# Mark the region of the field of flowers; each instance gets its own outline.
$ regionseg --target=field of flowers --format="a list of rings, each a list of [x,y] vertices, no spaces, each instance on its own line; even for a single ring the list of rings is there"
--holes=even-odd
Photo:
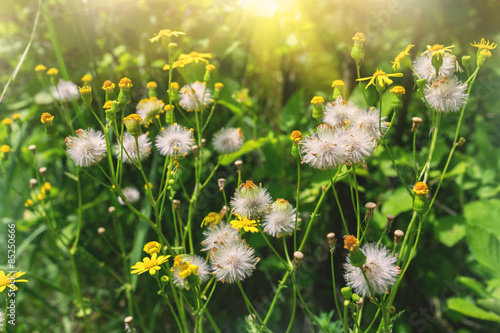
[[[347,2],[339,0],[238,0],[163,1],[25,0],[0,4],[0,74],[0,246],[4,254],[0,262],[0,331],[7,332],[411,332],[494,332],[500,330],[500,136],[500,64],[498,50],[500,2],[385,0]]]

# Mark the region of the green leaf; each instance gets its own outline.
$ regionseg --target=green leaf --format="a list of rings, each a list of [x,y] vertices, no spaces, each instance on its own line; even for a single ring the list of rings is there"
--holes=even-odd
[[[244,143],[240,150],[234,153],[223,156],[221,160],[221,165],[227,165],[231,163],[243,155],[253,151],[259,148],[270,141],[275,141],[276,139],[272,137],[272,133],[266,137],[255,140],[249,140]]]
[[[284,131],[289,132],[296,129],[298,121],[303,118],[303,108],[302,106],[304,98],[304,94],[303,90],[299,90],[290,97],[287,101],[285,105],[282,110],[280,120],[280,126]]]
[[[493,321],[500,322],[500,316],[492,312],[487,311],[482,309],[475,305],[461,298],[451,298],[447,300],[447,304],[450,309],[460,313],[477,319]]]
[[[462,216],[447,216],[434,221],[434,232],[439,241],[445,245],[449,247],[453,247],[457,243],[466,236],[466,231],[465,218]]]
[[[411,197],[408,194],[405,188],[402,187],[395,190],[387,192],[383,195],[382,206],[381,212],[385,215],[390,214],[397,216],[402,213],[411,210],[413,206],[413,202]]]
[[[481,299],[477,300],[477,304],[483,308],[494,312],[500,315],[500,300],[490,297],[491,298]]]
[[[488,295],[482,283],[473,278],[464,276],[459,276],[456,281],[467,287],[475,294],[479,297],[487,297]]]
[[[243,114],[243,109],[233,104],[227,102],[223,100],[219,100],[218,103],[219,105],[223,105],[235,114],[241,117]]]

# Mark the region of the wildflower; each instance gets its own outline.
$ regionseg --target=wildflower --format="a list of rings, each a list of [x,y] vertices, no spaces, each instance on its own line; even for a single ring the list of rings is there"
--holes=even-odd
[[[347,126],[350,120],[356,117],[356,113],[359,108],[350,102],[346,101],[339,95],[335,101],[335,102],[328,103],[325,108],[325,113],[323,119],[324,122],[332,126],[337,127],[343,127]]]
[[[202,233],[205,237],[201,244],[203,245],[202,251],[212,251],[213,249],[232,242],[238,241],[239,232],[229,224],[224,222],[215,225],[211,225]]]
[[[258,225],[256,220],[251,220],[245,217],[246,216],[241,216],[237,214],[235,214],[238,220],[234,220],[230,221],[231,226],[236,229],[240,230],[242,229],[246,232],[256,233],[260,230],[257,228],[257,224]]]
[[[352,39],[354,43],[353,47],[351,51],[351,56],[355,61],[358,64],[363,58],[364,60],[364,49],[363,44],[365,41],[365,36],[362,32],[357,32],[352,38]]]
[[[436,70],[432,63],[432,58],[425,56],[420,56],[414,60],[413,65],[414,70],[418,77],[422,79],[426,79],[429,84],[436,78]],[[456,58],[453,54],[446,53],[443,58],[443,62],[439,68],[438,75],[439,77],[448,76],[452,75],[455,72],[457,64]]]
[[[479,48],[477,49],[479,50],[492,50],[496,48],[497,46],[497,44],[493,42],[490,45],[489,39],[487,42],[483,37],[479,43],[475,42],[473,43],[475,44],[470,43],[471,46]]]
[[[162,100],[160,100],[155,97],[150,97],[152,98],[142,100],[138,103],[137,108],[137,113],[141,116],[143,120],[143,124],[147,127],[153,122],[162,111],[165,104]]]
[[[47,67],[41,64],[40,64],[36,66],[34,70],[37,72],[44,71],[48,68]]]
[[[91,86],[87,86],[79,87],[79,92],[84,103],[84,104],[89,105],[92,103],[92,90]]]
[[[386,292],[395,283],[400,272],[399,267],[396,266],[397,258],[388,252],[385,246],[379,245],[375,243],[371,243],[363,246],[361,250],[366,257],[366,263],[361,267],[356,267],[351,264],[351,253],[344,265],[345,273],[344,277],[348,286],[354,289],[355,293],[364,297],[372,297]],[[363,270],[366,276],[365,278],[361,270]],[[372,295],[370,291],[370,287],[373,292]]]
[[[166,262],[171,255],[162,256],[164,255],[157,256],[159,255],[156,253],[152,253],[151,258],[145,257],[142,262],[137,262],[132,268],[131,274],[139,273],[139,275],[145,272],[149,271],[150,275],[155,275],[157,271],[158,271],[162,268],[159,266]]]
[[[124,187],[122,191],[125,198],[128,202],[133,203],[139,200],[140,196],[140,192],[135,188],[131,187]],[[125,204],[120,196],[118,197],[118,201],[121,205],[125,205]]]
[[[103,106],[103,109],[110,110],[112,106],[112,102],[113,102],[112,100],[108,100],[108,102],[107,100]]]
[[[201,226],[202,227],[210,225],[215,225],[222,221],[222,215],[218,213],[212,212],[210,212],[203,220]]]
[[[250,276],[255,268],[260,258],[256,257],[254,249],[250,247],[243,241],[238,241],[223,245],[212,252],[210,259],[212,272],[218,281],[233,283],[236,281],[241,281]]]
[[[91,81],[92,81],[93,77],[91,75],[87,74],[85,74],[81,79],[82,82],[87,83]]]
[[[155,241],[150,241],[152,242],[149,242],[144,246],[143,251],[150,255],[155,253],[159,253],[161,249],[161,244]]]
[[[4,153],[5,154],[13,151],[9,145],[2,145],[0,148],[0,152]]]
[[[335,99],[339,96],[343,97],[343,90],[345,86],[345,83],[341,80],[334,80],[331,86],[332,87],[334,88],[333,94],[333,98]]]
[[[207,58],[212,58],[212,55],[209,53],[205,53],[191,52],[188,54],[180,54],[178,58],[178,60],[182,62],[184,64],[180,67],[182,67],[187,64],[194,62],[195,63],[204,62],[208,64],[208,62]]]
[[[387,74],[383,71],[379,69],[377,69],[377,71],[370,77],[365,78],[357,79],[357,81],[361,81],[370,80],[365,89],[367,89],[370,85],[374,85],[377,89],[384,89],[386,84],[390,85],[394,82],[389,78],[392,77],[402,77],[404,73],[399,73]]]
[[[323,124],[318,127],[317,132],[310,135],[306,135],[301,144],[302,162],[308,164],[312,167],[322,170],[334,168],[338,166],[344,162],[347,156],[345,151],[339,144],[341,139],[338,133],[335,133],[331,127],[327,124]]]
[[[134,86],[133,85],[130,79],[126,77],[124,77],[120,80],[119,84],[119,88],[122,89],[129,89]]]
[[[431,86],[427,85],[424,90],[425,98],[431,107],[440,112],[458,111],[467,103],[468,94],[464,92],[467,89],[468,85],[461,82],[454,76],[451,77],[445,76],[435,80]]]
[[[150,155],[151,151],[151,142],[149,138],[146,133],[140,135],[137,139],[138,146],[136,144],[136,140],[130,133],[126,133],[123,138],[122,145],[123,143],[123,150],[120,144],[115,145],[115,151],[116,157],[122,159],[123,163],[127,163],[138,162],[138,156],[142,160],[146,159]]]
[[[16,113],[17,114],[13,114],[12,117],[12,119],[15,121],[21,119],[21,115]]]
[[[9,118],[4,118],[1,123],[5,125],[11,125],[13,122],[13,120]]]
[[[83,167],[87,167],[91,165],[96,164],[102,160],[105,156],[107,151],[105,138],[102,132],[92,129],[84,130],[80,129],[76,131],[77,136],[75,137],[70,136],[66,138],[67,153],[77,166]]]
[[[26,274],[25,272],[19,271],[12,274],[14,272],[10,272],[6,276],[4,271],[0,270],[0,292],[4,291],[6,287],[8,287],[12,290],[18,290],[18,288],[15,284],[15,283],[22,282],[28,282],[28,280],[24,279],[20,279],[18,278]]]
[[[392,105],[393,109],[396,111],[400,109],[403,105],[403,100],[402,95],[406,94],[405,93],[405,91],[404,87],[400,86],[395,86],[397,87],[393,87],[389,92],[393,94]]]
[[[50,183],[49,182],[45,182],[42,186],[41,191],[44,195],[45,193],[49,194],[52,188]]]
[[[125,117],[123,121],[126,127],[128,132],[135,138],[139,137],[142,133],[142,126],[141,128],[142,119],[140,115],[136,114],[131,114],[126,117]]]
[[[392,69],[395,71],[400,69],[401,63],[405,58],[406,60],[406,56],[409,56],[409,50],[414,46],[413,44],[409,44],[406,48],[397,55],[393,63]]]
[[[201,82],[197,81],[186,85],[180,89],[179,98],[179,105],[188,111],[192,111],[194,110],[199,111],[202,106],[206,106],[210,104],[212,95],[211,90],[207,88],[205,84]]]
[[[319,96],[314,96],[311,100],[311,104],[315,105],[324,103],[324,101],[323,97]]]
[[[24,205],[26,206],[24,207],[28,207],[26,208],[33,206],[34,204],[33,200],[29,199],[27,199]]]
[[[239,150],[243,144],[244,139],[243,132],[240,128],[223,128],[216,133],[213,138],[213,145],[216,151],[217,151],[221,154],[229,154],[235,152]]]
[[[357,113],[357,117],[353,121],[353,127],[358,128],[362,131],[368,134],[371,138],[380,139],[383,133],[387,130],[388,126],[388,122],[385,121],[386,117],[380,118],[380,110],[373,107],[368,110],[362,110]],[[380,125],[382,132],[380,130],[379,125]]]
[[[255,185],[252,181],[247,180],[245,184],[241,184],[236,190],[234,196],[231,200],[230,204],[234,213],[243,217],[246,217],[250,219],[262,217],[263,215],[267,214],[271,205],[271,198],[265,187]]]
[[[50,75],[57,75],[58,73],[58,69],[54,68],[51,68],[47,70],[47,74]]]
[[[342,146],[345,151],[347,155],[345,162],[348,165],[361,163],[372,154],[376,146],[375,138],[372,134],[365,130],[354,128],[354,129],[347,131],[343,133],[340,145]]]
[[[111,91],[115,88],[115,84],[110,81],[111,80],[106,80],[103,84],[102,89],[106,91],[104,92],[108,92]]]
[[[453,45],[444,47],[446,46],[439,44],[435,44],[433,45],[427,45],[427,50],[422,53],[421,56],[425,55],[429,58],[436,56],[437,59],[443,58],[447,52],[452,53],[453,53],[451,49],[455,46]]]
[[[75,83],[63,80],[59,80],[57,86],[52,86],[51,89],[52,96],[59,101],[66,102],[76,100],[80,97],[80,92],[78,87]]]
[[[301,132],[297,130],[294,130],[291,135],[290,138],[293,142],[300,142],[298,141],[302,140],[303,136]]]
[[[323,97],[319,96],[314,96],[311,101],[311,104],[313,104],[313,108],[312,117],[318,121],[319,122],[320,122],[324,115],[324,110],[323,105],[324,101]]]
[[[175,123],[162,130],[156,138],[156,146],[162,155],[179,157],[186,154],[192,149],[193,141],[194,141],[193,134],[194,129],[187,129]]]
[[[268,234],[274,237],[280,237],[289,234],[293,233],[295,229],[295,210],[291,204],[287,200],[279,198],[272,204],[270,213],[264,217],[262,226],[264,231]]]
[[[169,37],[167,38],[174,36],[174,37],[178,37],[185,34],[184,32],[176,31],[172,31],[168,29],[163,29],[157,34],[153,34],[156,36],[150,39],[149,39],[151,43],[157,42],[160,38],[164,38]]]
[[[178,265],[171,268],[173,279],[174,284],[179,287],[189,290],[190,286],[193,286],[193,282],[196,284],[205,283],[210,277],[210,271],[209,266],[205,259],[199,256],[195,255],[182,255],[175,257],[178,258],[182,261],[177,260]],[[189,277],[193,277],[193,275],[196,276],[196,280]]]

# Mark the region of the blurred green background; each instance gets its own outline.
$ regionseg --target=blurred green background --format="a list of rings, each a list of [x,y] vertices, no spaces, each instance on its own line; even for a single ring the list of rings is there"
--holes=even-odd
[[[224,126],[241,126],[247,140],[258,139],[254,149],[244,157],[243,177],[264,184],[274,198],[282,197],[293,202],[296,185],[296,164],[290,153],[289,133],[297,128],[304,132],[314,126],[309,101],[316,94],[331,100],[331,82],[337,78],[346,81],[346,95],[362,106],[362,97],[356,82],[356,67],[350,56],[353,34],[360,31],[366,35],[365,54],[360,76],[368,77],[379,68],[392,73],[390,61],[410,43],[417,45],[410,54],[419,56],[428,44],[455,45],[454,54],[475,56],[476,49],[468,44],[481,39],[500,41],[500,1],[444,0],[373,0],[355,1],[319,0],[233,1],[229,0],[137,1],[96,0],[78,1],[41,1],[39,21],[32,41],[31,34],[39,2],[3,0],[0,6],[0,86],[5,93],[0,104],[1,119],[20,113],[23,122],[0,126],[0,144],[10,144],[15,150],[4,165],[6,178],[0,181],[0,212],[3,233],[7,223],[18,223],[18,266],[32,274],[17,300],[18,332],[66,332],[75,318],[71,299],[62,291],[70,289],[60,263],[42,236],[47,232],[23,205],[29,194],[28,180],[34,176],[32,156],[27,145],[37,144],[37,166],[46,166],[55,193],[58,217],[71,225],[76,220],[74,182],[66,175],[75,169],[46,137],[39,119],[42,112],[54,112],[52,103],[32,70],[38,64],[59,68],[61,77],[79,84],[85,73],[94,75],[95,106],[99,110],[104,100],[100,88],[104,80],[118,81],[123,75],[133,79],[132,104],[147,96],[146,82],[157,80],[161,97],[165,97],[169,73],[161,69],[168,59],[160,43],[151,44],[148,39],[163,28],[187,32],[177,41],[182,52],[211,52],[217,69],[214,80],[224,82],[222,102],[209,129],[209,136]],[[395,332],[492,332],[500,329],[500,173],[499,121],[500,109],[500,62],[497,49],[492,51],[493,56],[478,76],[460,133],[468,142],[457,149],[434,210],[424,228],[417,254],[395,303],[397,310],[405,310],[397,322]],[[116,204],[115,197],[88,179],[84,186],[85,228],[79,265],[84,293],[99,309],[91,318],[102,331],[119,332],[126,313],[124,292],[100,263],[120,270],[120,261],[96,235],[96,228],[110,224],[107,207]],[[326,233],[341,233],[338,211],[332,196],[328,195],[305,253],[309,259],[299,275],[302,292],[313,312],[328,324],[330,311],[334,309]],[[372,239],[377,239],[388,213],[396,216],[394,228],[405,230],[411,213],[411,202],[397,178],[386,152],[380,148],[360,172],[364,200],[379,203]],[[417,139],[421,157],[425,156],[430,142],[430,113],[412,92],[414,83],[410,70],[403,68],[404,77],[395,82],[406,87],[405,102],[388,139],[407,182],[412,184],[411,117],[418,116],[424,119]],[[258,309],[267,310],[273,289],[283,273],[279,263],[258,236],[247,238],[262,259],[255,274],[243,284]],[[245,310],[242,299],[234,296],[236,286],[220,286],[208,307],[225,332],[243,331]],[[142,277],[135,291],[152,332],[175,331],[164,306],[154,293],[154,283]],[[301,215],[307,221],[328,175],[304,166]],[[445,115],[430,178],[431,189],[439,177],[452,141],[458,114]],[[116,218],[128,227],[126,238],[137,248],[148,232],[137,227],[137,222],[125,209],[118,207]],[[284,331],[291,311],[290,292],[285,292],[270,326],[277,332]],[[203,64],[183,77],[176,72],[174,77],[181,85],[204,75]],[[298,310],[296,332],[315,330],[310,321]],[[342,270],[345,254],[340,247],[335,254],[337,281],[343,281]],[[337,184],[344,207],[351,207],[348,182]],[[14,80],[5,88],[29,41],[33,42]],[[235,188],[235,169],[229,162],[221,172]],[[223,199],[210,197],[216,207],[200,207],[200,218],[221,206]],[[140,188],[142,184],[138,176],[130,173],[128,183]],[[373,106],[377,101],[376,90],[367,90]],[[367,305],[364,317],[368,321],[374,310]],[[183,179],[191,187],[189,173],[186,169]],[[60,127],[61,138],[72,133]],[[353,213],[346,212],[348,220],[354,224]],[[83,118],[92,124],[92,116],[84,113]]]

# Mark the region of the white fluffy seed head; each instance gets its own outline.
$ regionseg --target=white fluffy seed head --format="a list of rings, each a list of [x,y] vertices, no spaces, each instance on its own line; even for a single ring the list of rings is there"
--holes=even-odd
[[[252,274],[255,267],[260,258],[256,257],[254,249],[247,245],[245,241],[240,241],[234,242],[219,247],[212,252],[210,259],[212,272],[218,281],[230,283],[244,280]]]
[[[198,266],[198,276],[200,283],[205,283],[210,277],[210,269],[208,264],[206,260],[199,256],[195,255],[183,254],[181,256],[182,260],[191,264]],[[188,283],[187,278],[181,278],[179,275],[180,271],[180,267],[173,267],[174,270],[172,274],[174,284],[179,287],[186,289]]]
[[[51,86],[51,93],[55,100],[66,102],[76,100],[80,98],[80,94],[78,86],[74,82],[65,81],[61,79],[56,86]]]
[[[243,133],[240,128],[223,128],[214,135],[213,140],[213,145],[216,151],[222,154],[229,154],[235,152],[239,150],[243,144],[244,138]]]
[[[424,91],[425,97],[430,106],[439,112],[443,112],[458,111],[466,104],[468,96],[465,92],[468,86],[467,84],[460,82],[456,76],[449,77],[445,76],[436,79],[431,85],[427,85]]]
[[[160,154],[168,156],[182,156],[188,153],[192,148],[194,140],[192,130],[187,129],[175,123],[162,130],[156,138],[156,146],[159,150]]]
[[[295,211],[296,211],[293,207],[287,200],[282,199],[278,199],[272,204],[270,213],[264,217],[262,225],[264,232],[274,237],[279,237],[293,233],[295,229],[295,220],[296,216]]]
[[[343,100],[343,98],[339,95],[335,101],[335,102],[328,103],[325,107],[324,112],[323,122],[335,127],[344,127],[348,125],[351,120],[355,117],[359,108],[352,103],[348,101]]]
[[[362,163],[367,158],[371,155],[376,147],[376,142],[375,137],[362,130],[358,128],[354,128],[343,132],[341,140],[341,145],[345,152],[347,157],[344,163],[348,165]]]
[[[140,193],[136,188],[130,187],[126,187],[121,191],[123,191],[123,195],[124,195],[128,202],[133,203],[139,200],[140,198]],[[121,197],[118,197],[118,201],[120,205],[125,205]]]
[[[380,139],[383,133],[387,130],[388,126],[388,122],[385,121],[386,117],[382,117],[380,125],[382,132],[380,132],[379,123],[380,111],[374,107],[369,110],[360,110],[357,115],[353,120],[352,124],[353,128],[358,128],[365,132],[376,139]]]
[[[350,258],[348,256],[347,261],[344,265],[345,272],[344,277],[348,286],[352,288],[356,294],[365,297],[376,296],[385,293],[396,281],[400,272],[400,268],[396,266],[397,258],[388,252],[385,246],[374,243],[370,243],[361,247],[361,251],[366,255],[366,262],[363,268],[370,285],[375,295],[371,295],[367,282],[363,275],[361,268],[353,266],[350,262]]]
[[[156,116],[160,114],[163,110],[164,105],[163,101],[153,97],[148,99],[141,100],[137,106],[136,113],[140,115],[143,120],[143,124],[147,126],[155,120]]]
[[[436,70],[432,63],[432,57],[428,57],[426,53],[413,61],[413,67],[415,71],[421,79],[426,79],[428,84],[432,83],[436,77]],[[448,76],[452,75],[456,71],[457,67],[457,62],[455,56],[448,53],[447,52],[443,58],[443,63],[439,69],[439,77]]]
[[[202,233],[205,237],[201,244],[203,245],[202,251],[211,251],[214,249],[230,243],[232,242],[239,241],[239,231],[231,226],[230,224],[224,222],[220,222],[219,224],[207,227],[207,229]]]
[[[233,198],[232,198],[230,203],[233,213],[249,219],[253,219],[260,218],[269,212],[272,200],[265,187],[255,185],[252,181],[246,181],[246,183],[239,186],[236,190]]]
[[[204,106],[209,105],[212,101],[212,93],[210,89],[206,87],[204,83],[198,81],[188,84],[182,87],[179,91],[179,105],[183,108],[188,111],[200,110],[202,105]]]
[[[337,167],[343,163],[347,157],[346,153],[341,144],[341,137],[327,124],[320,125],[315,133],[311,130],[312,135],[306,135],[300,145],[301,148],[302,162],[321,170],[331,169]]]
[[[123,139],[123,150],[120,144],[115,145],[115,154],[117,158],[121,158],[124,163],[138,162],[138,155],[141,161],[149,156],[151,151],[151,142],[148,137],[146,133],[141,134],[137,140],[139,145],[136,145],[135,138],[127,132]],[[137,146],[139,149],[139,156],[137,153]]]
[[[70,136],[66,138],[67,153],[77,166],[86,167],[99,163],[106,155],[107,151],[105,138],[102,132],[92,129],[84,130],[80,129],[76,131],[76,137]]]

